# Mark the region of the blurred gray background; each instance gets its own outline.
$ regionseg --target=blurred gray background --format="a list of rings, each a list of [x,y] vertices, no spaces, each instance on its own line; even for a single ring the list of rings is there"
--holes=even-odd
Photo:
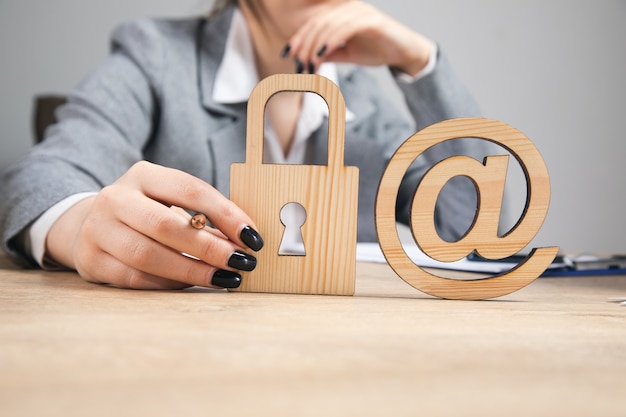
[[[484,116],[505,122],[524,132],[538,147],[544,158],[551,176],[552,195],[549,215],[531,246],[560,246],[564,252],[626,252],[626,227],[623,214],[626,209],[626,166],[623,162],[626,137],[622,123],[626,117],[626,0],[566,1],[429,0],[425,1],[376,0],[370,2],[401,21],[437,41],[480,104]],[[179,16],[202,13],[210,8],[211,0],[103,0],[0,0],[0,170],[24,155],[32,145],[32,99],[38,93],[66,93],[88,72],[100,63],[107,54],[109,33],[118,22],[141,16]],[[526,193],[518,171],[513,170],[507,191],[514,212],[520,212]]]

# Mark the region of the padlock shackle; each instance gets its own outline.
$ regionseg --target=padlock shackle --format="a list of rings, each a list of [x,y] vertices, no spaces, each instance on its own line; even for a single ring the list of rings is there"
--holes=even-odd
[[[276,74],[261,80],[253,90],[248,101],[247,114],[246,153],[246,164],[259,165],[263,163],[264,123],[266,104],[273,95],[280,92],[309,92],[316,93],[324,99],[329,108],[328,127],[328,166],[339,168],[344,165],[344,152],[345,120],[346,110],[345,101],[337,85],[325,77],[314,74]]]

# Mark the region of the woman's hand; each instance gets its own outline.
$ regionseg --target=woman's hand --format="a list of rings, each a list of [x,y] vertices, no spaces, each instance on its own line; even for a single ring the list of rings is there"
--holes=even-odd
[[[369,4],[358,1],[345,2],[320,5],[312,16],[297,31],[289,40],[288,54],[302,62],[304,68],[317,67],[324,61],[347,62],[363,65],[385,65],[402,71],[410,75],[415,75],[426,65],[434,44],[428,39],[381,12]]]
[[[47,239],[47,252],[54,260],[78,271],[83,278],[90,282],[110,284],[124,288],[147,289],[178,289],[196,285],[214,288],[236,288],[242,280],[238,270],[253,270],[257,260],[243,248],[258,250],[264,245],[252,221],[243,211],[208,184],[184,172],[140,161],[113,184],[105,188],[96,196],[83,200],[64,213],[52,226]],[[189,214],[171,207],[181,207],[205,214],[215,228],[205,227],[199,230],[191,226]]]

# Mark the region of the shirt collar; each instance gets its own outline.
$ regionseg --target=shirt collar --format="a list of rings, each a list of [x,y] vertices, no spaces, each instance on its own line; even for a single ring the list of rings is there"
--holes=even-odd
[[[251,40],[247,25],[240,11],[236,8],[233,14],[231,24],[227,38],[224,55],[216,73],[212,97],[215,102],[223,104],[241,103],[247,101],[253,88],[257,85],[259,81],[256,68]]]

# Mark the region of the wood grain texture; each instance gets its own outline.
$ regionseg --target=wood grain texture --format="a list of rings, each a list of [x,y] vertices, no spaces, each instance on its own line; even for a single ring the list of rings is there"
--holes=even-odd
[[[75,273],[9,269],[8,259],[0,254],[0,415],[14,417],[195,416],[342,416],[378,417],[445,416],[489,417],[516,416],[619,417],[626,408],[625,384],[626,366],[626,308],[606,301],[608,297],[626,295],[626,276],[541,278],[519,292],[488,302],[436,300],[404,283],[387,265],[358,263],[355,297],[329,297],[216,291],[196,288],[183,291],[147,291],[125,290],[87,283]]]
[[[248,107],[246,155],[246,164],[232,164],[231,169],[231,183],[230,198],[253,218],[266,245],[257,255],[257,266],[254,271],[243,274],[242,284],[236,291],[315,294],[353,295],[355,278],[358,195],[358,168],[344,166],[345,102],[337,86],[327,79],[316,75],[292,75],[282,74],[269,77],[260,82],[250,96]],[[327,102],[329,109],[329,127],[328,166],[262,164],[265,105],[271,96],[279,91],[300,91],[317,93]],[[306,212],[306,220],[302,228],[306,256],[284,256],[278,254],[285,226],[280,221],[280,210],[287,204],[293,202],[301,204]]]
[[[445,262],[455,261],[475,251],[488,259],[500,259],[514,254],[528,245],[539,230],[547,213],[550,197],[549,175],[542,157],[532,142],[519,131],[506,124],[493,120],[478,118],[464,118],[448,120],[428,127],[410,137],[394,154],[384,174],[379,187],[376,206],[376,224],[380,244],[386,259],[400,277],[419,290],[438,297],[454,299],[484,299],[498,297],[520,289],[536,279],[552,262],[558,251],[558,247],[540,248],[533,251],[525,261],[507,273],[484,279],[463,281],[452,280],[432,274],[414,264],[403,250],[395,226],[395,205],[401,180],[409,166],[424,151],[441,142],[461,138],[480,138],[496,143],[509,151],[519,162],[524,172],[528,189],[526,205],[518,223],[504,236],[498,236],[497,231],[502,201],[508,156],[504,155],[487,157],[482,164],[468,156],[456,156],[443,160],[428,171],[419,185],[412,204],[411,227],[417,243],[424,252],[434,259]],[[448,180],[457,175],[465,175],[473,181],[477,189],[479,205],[476,217],[468,232],[456,242],[446,242],[438,236],[434,223],[434,210],[439,192]]]

